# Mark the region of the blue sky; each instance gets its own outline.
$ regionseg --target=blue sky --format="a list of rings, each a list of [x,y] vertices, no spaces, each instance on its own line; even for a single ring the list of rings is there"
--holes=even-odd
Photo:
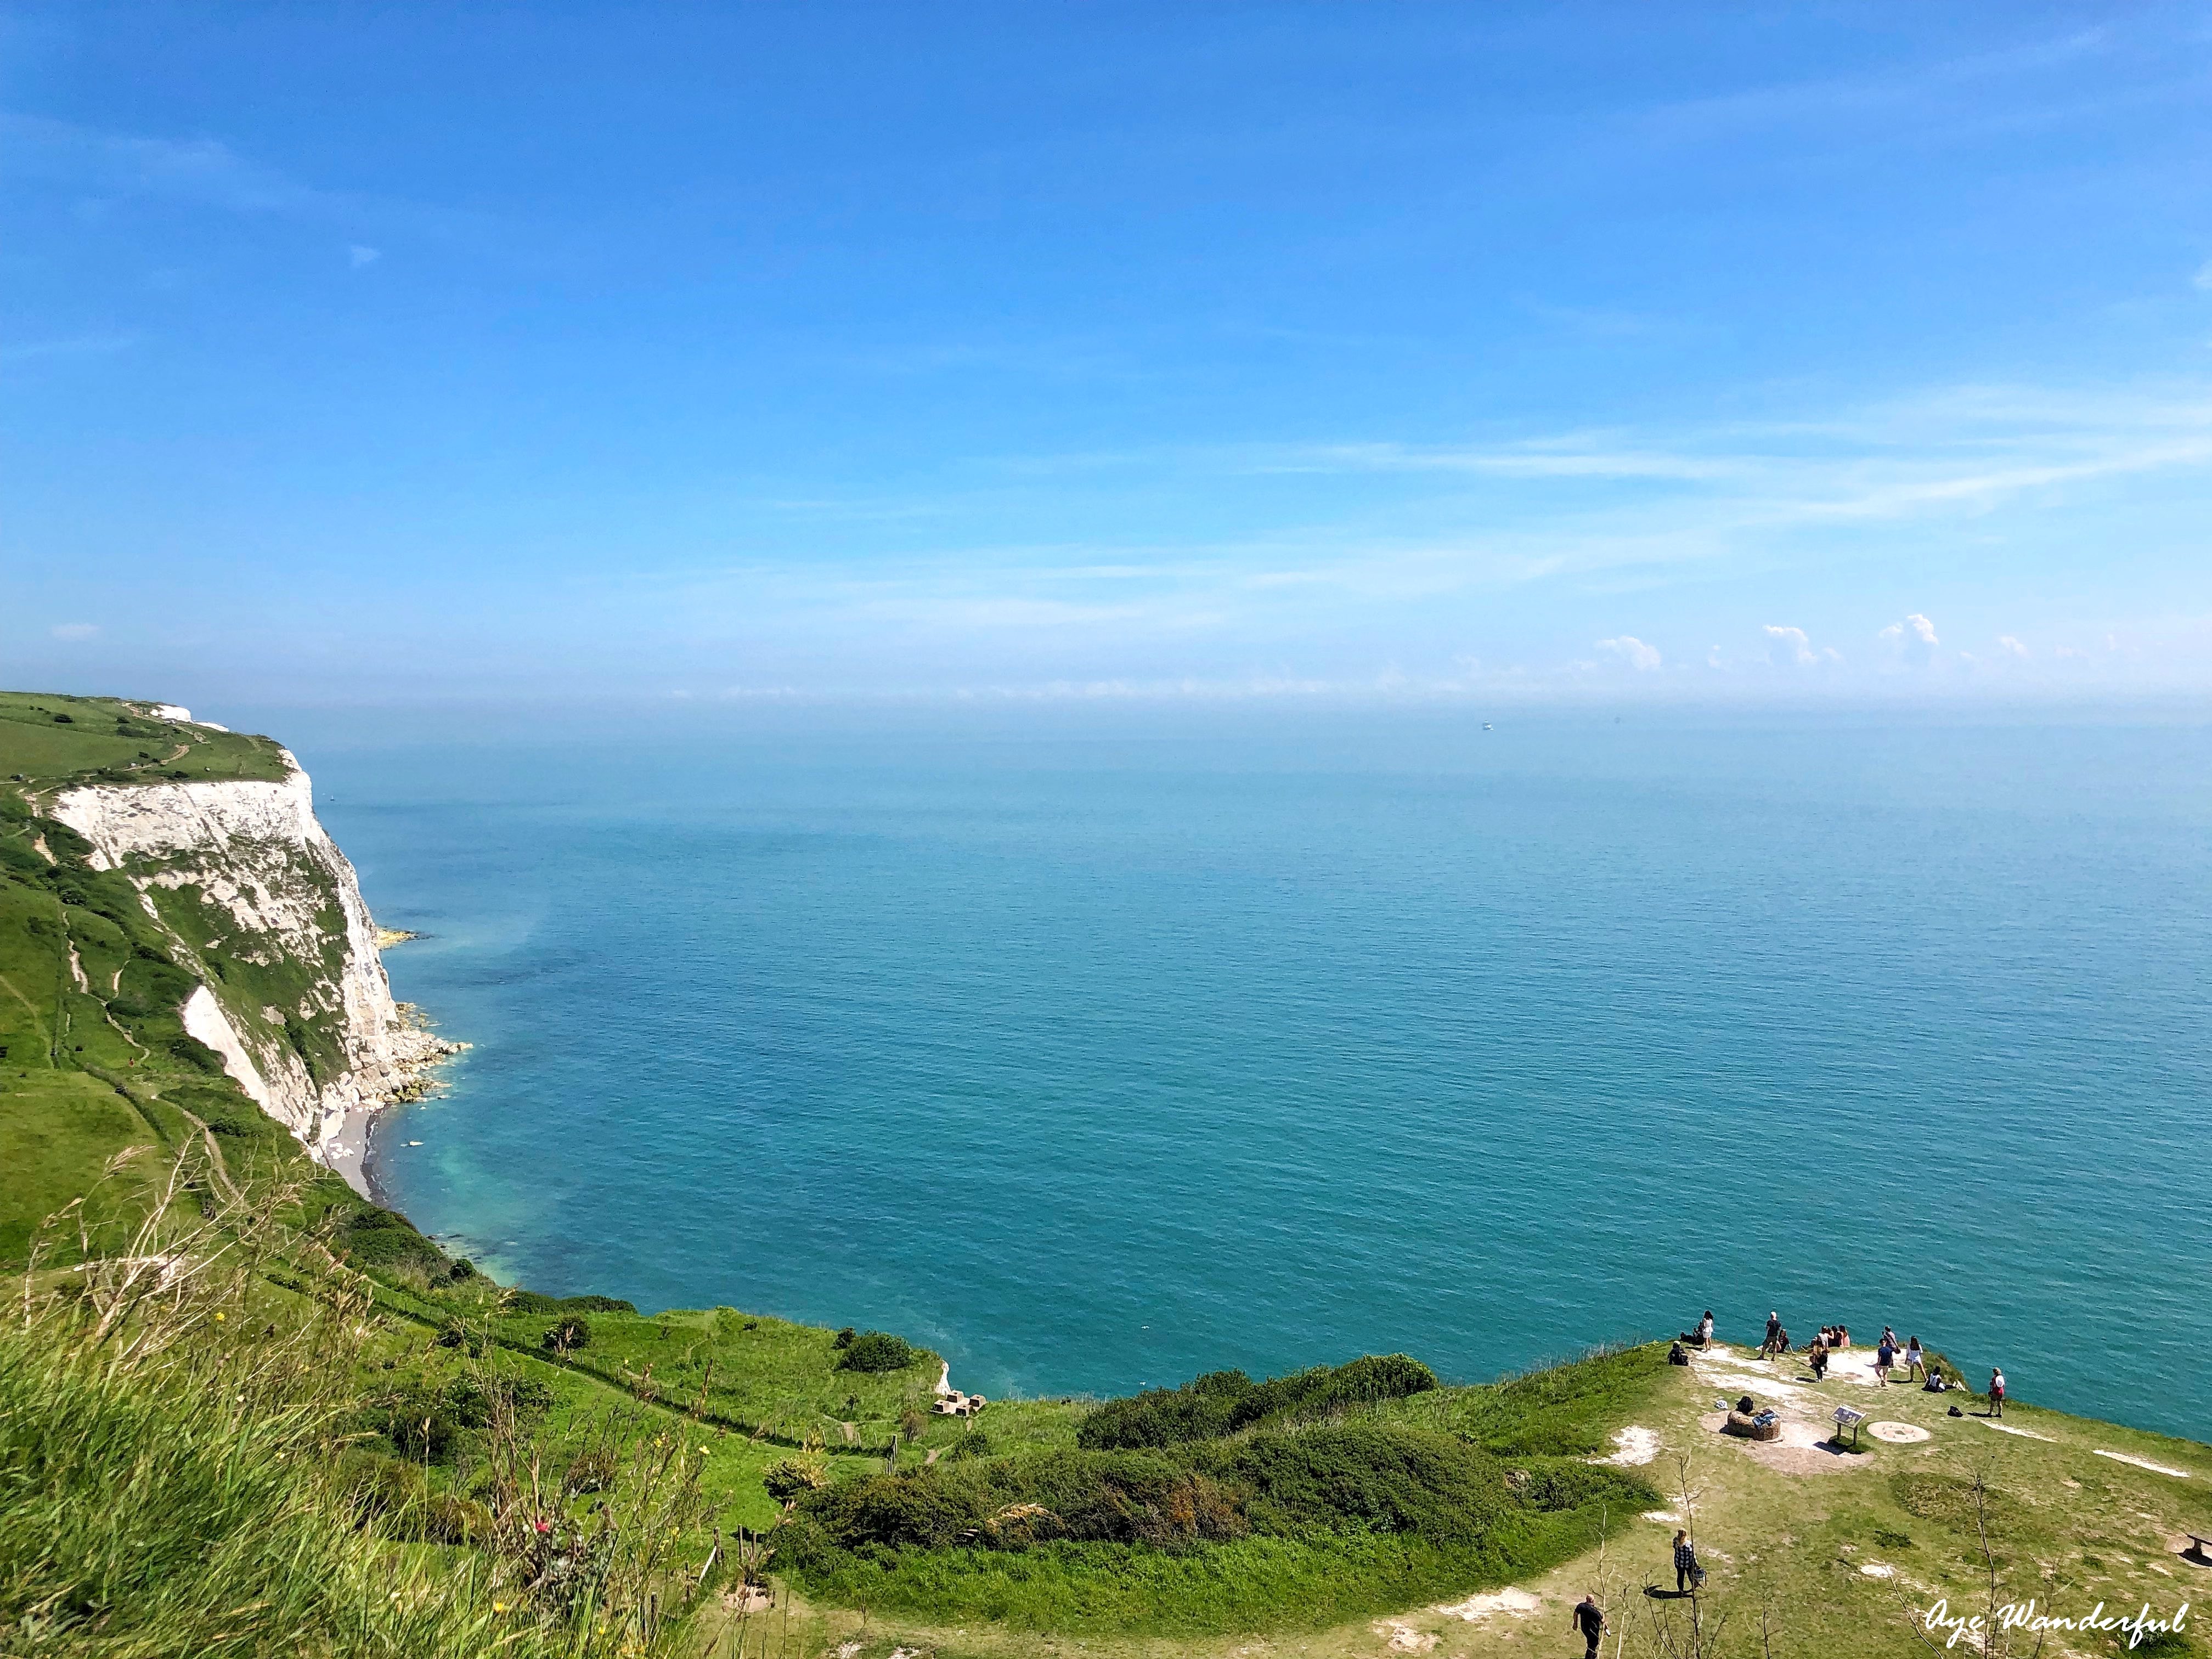
[[[1,678],[12,684],[256,702],[608,699],[1895,697],[2202,691],[2212,673],[2212,10],[2203,7],[1274,6],[234,7],[0,10]]]

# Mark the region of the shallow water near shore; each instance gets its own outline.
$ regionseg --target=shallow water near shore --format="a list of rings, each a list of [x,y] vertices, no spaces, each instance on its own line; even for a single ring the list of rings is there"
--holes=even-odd
[[[1718,1313],[1723,1334],[1754,1337],[1771,1306],[1801,1340],[1823,1321],[1915,1334],[1972,1370],[2002,1362],[2018,1398],[2201,1437],[2212,1424],[2212,1301],[2201,1294],[2211,1194],[2212,744],[2203,725],[2154,721],[1952,723],[1832,716],[1748,721],[1604,716],[1257,722],[1201,731],[671,732],[645,742],[373,744],[334,725],[294,740],[380,922],[427,935],[386,953],[396,991],[472,1048],[434,1101],[396,1109],[375,1135],[373,1176],[418,1225],[532,1287],[892,1328],[945,1352],[960,1384],[991,1394],[1123,1390],[1231,1364],[1260,1373],[1399,1348],[1468,1379]]]

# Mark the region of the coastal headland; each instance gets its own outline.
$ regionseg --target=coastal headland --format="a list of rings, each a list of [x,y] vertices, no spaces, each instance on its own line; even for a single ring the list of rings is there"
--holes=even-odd
[[[1946,1391],[1881,1382],[1859,1341],[1816,1377],[1801,1348],[1765,1359],[1735,1331],[1681,1358],[1633,1334],[1689,1321],[1692,1310],[1601,1310],[1612,1346],[1498,1380],[1440,1377],[1415,1355],[1339,1356],[1273,1379],[1224,1370],[1127,1397],[970,1401],[937,1355],[891,1333],[809,1327],[733,1307],[649,1311],[583,1287],[501,1286],[362,1194],[357,1161],[369,1117],[453,1049],[391,1000],[374,925],[286,751],[156,704],[38,693],[0,696],[0,1255],[22,1286],[0,1352],[0,1627],[48,1652],[924,1655],[1512,1655],[1570,1640],[1571,1608],[1595,1595],[1615,1654],[1918,1653],[1945,1646],[1953,1620],[2065,1620],[2051,1651],[2203,1652],[2189,1610],[2212,1583],[2212,1447],[1980,1394],[1989,1356],[1930,1357]],[[1678,1532],[1705,1573],[1695,1595],[1675,1589]],[[1906,1310],[1834,1310],[1870,1333]]]

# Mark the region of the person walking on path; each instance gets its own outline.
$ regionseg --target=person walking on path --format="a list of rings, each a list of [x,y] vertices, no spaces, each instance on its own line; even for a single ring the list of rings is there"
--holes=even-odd
[[[1990,1416],[2002,1419],[2005,1394],[2005,1380],[2001,1369],[1993,1368],[1989,1389]]]
[[[1689,1540],[1686,1529],[1680,1529],[1676,1534],[1674,1544],[1674,1562],[1677,1577],[1677,1594],[1693,1593],[1701,1583],[1705,1575],[1698,1562],[1693,1546]]]
[[[1595,1659],[1599,1651],[1601,1637],[1607,1627],[1606,1616],[1593,1594],[1587,1593],[1582,1601],[1576,1605],[1571,1613],[1572,1622],[1583,1636],[1587,1644],[1587,1659]]]
[[[1888,1374],[1895,1362],[1897,1352],[1893,1334],[1886,1328],[1882,1339],[1877,1349],[1874,1370],[1879,1386],[1888,1386]]]
[[[1904,1360],[1908,1382],[1925,1379],[1924,1352],[1916,1334],[1908,1338],[1904,1354]]]

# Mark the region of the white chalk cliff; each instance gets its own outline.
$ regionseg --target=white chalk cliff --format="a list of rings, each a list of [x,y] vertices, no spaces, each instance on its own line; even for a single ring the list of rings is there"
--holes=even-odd
[[[60,793],[52,814],[90,842],[95,866],[122,871],[138,888],[147,910],[172,936],[180,963],[198,969],[202,983],[180,1011],[187,1031],[222,1057],[226,1069],[261,1107],[311,1147],[319,1147],[352,1109],[370,1108],[420,1091],[423,1069],[453,1049],[416,1024],[392,999],[373,923],[353,868],[314,817],[310,779],[287,752],[289,775],[281,781],[177,782],[76,787]],[[282,1005],[228,983],[212,964],[218,946],[225,957],[278,970],[288,989]],[[317,1078],[293,1032],[296,1026],[324,1036],[343,1062]]]

